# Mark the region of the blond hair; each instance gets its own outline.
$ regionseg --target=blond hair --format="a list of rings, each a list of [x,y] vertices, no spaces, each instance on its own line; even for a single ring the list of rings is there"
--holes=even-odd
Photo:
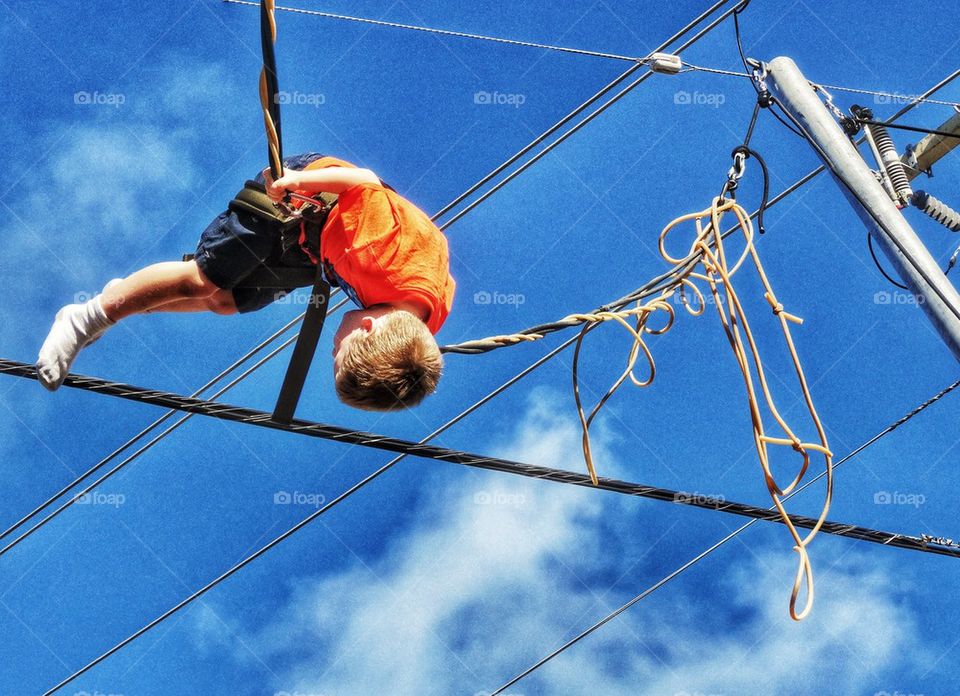
[[[415,406],[435,391],[442,372],[443,363],[440,351],[432,334],[421,320],[408,311],[396,310],[385,316],[382,325],[375,331],[356,337],[350,344],[335,375],[335,387],[338,396],[343,403],[360,409],[374,411],[393,411]]]

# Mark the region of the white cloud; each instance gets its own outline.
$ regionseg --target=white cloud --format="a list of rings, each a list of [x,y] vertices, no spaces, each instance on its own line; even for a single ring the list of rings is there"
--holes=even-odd
[[[272,687],[290,692],[336,694],[426,694],[479,693],[491,689],[600,614],[595,595],[578,579],[609,566],[599,522],[616,505],[589,491],[485,473],[442,490],[415,513],[424,520],[369,568],[359,561],[347,572],[298,582],[285,607],[271,623],[246,639],[237,659],[250,660],[248,648],[266,662],[289,666]],[[786,613],[786,586],[793,573],[792,558],[780,552],[734,558],[709,588],[719,606],[688,595],[689,585],[670,585],[655,603],[644,604],[600,631],[512,690],[511,694],[633,694],[858,693],[897,660],[911,660],[918,633],[908,610],[901,606],[882,566],[860,567],[857,559],[818,577],[818,605],[806,623],[794,624]],[[579,468],[579,433],[554,400],[539,392],[503,454],[518,460]],[[622,559],[617,574],[628,570],[632,559]],[[596,444],[602,457],[609,458],[601,438]],[[626,598],[618,595],[605,601],[608,605]]]

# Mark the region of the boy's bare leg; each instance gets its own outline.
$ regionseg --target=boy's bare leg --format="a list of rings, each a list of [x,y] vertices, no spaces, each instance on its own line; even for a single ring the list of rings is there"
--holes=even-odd
[[[154,311],[195,311],[206,309],[223,314],[236,312],[232,294],[217,287],[200,270],[194,261],[159,263],[138,271],[127,278],[108,284],[103,293],[83,304],[67,305],[60,310],[41,349],[37,363],[38,377],[42,385],[53,392],[61,385],[79,351],[96,340],[111,326],[121,319],[134,315]]]
[[[117,283],[111,283],[101,296],[101,304],[104,312],[112,323],[133,315],[157,310],[162,306],[185,301],[184,310],[170,308],[162,311],[195,311],[211,308],[207,306],[197,307],[213,296],[222,304],[228,301],[225,295],[231,295],[213,284],[202,272],[194,261],[158,263],[138,271]]]

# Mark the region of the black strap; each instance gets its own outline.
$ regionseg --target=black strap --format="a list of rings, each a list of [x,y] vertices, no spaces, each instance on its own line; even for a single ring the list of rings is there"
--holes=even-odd
[[[330,293],[330,286],[324,279],[321,265],[316,265],[315,280],[308,307],[305,313],[298,339],[294,348],[273,414],[273,420],[282,423],[290,423],[294,416],[319,340],[327,313]]]

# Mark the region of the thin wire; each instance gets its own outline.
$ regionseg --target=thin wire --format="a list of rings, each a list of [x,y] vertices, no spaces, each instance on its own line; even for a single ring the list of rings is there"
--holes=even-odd
[[[633,72],[639,69],[641,65],[634,65],[614,80],[544,133],[487,175],[430,218],[435,221],[489,181],[526,153],[576,116]],[[127,443],[79,477],[0,535],[0,539],[4,538],[28,521],[65,494],[88,478],[134,443],[156,428],[173,415],[172,411],[132,439]],[[656,50],[665,48],[688,32],[693,27],[714,11],[731,0],[720,0],[713,5],[662,44]],[[236,364],[220,375],[193,395],[196,396],[214,384],[236,367]],[[465,211],[445,225],[444,230],[469,211]],[[302,313],[281,331],[285,331],[302,318]],[[472,204],[471,209],[476,207],[481,201]],[[694,39],[699,39],[703,32]]]
[[[804,177],[787,190],[783,192],[776,197],[771,201],[769,205],[773,205],[801,185],[802,185],[818,174],[823,168],[818,169]],[[267,547],[264,547],[261,552],[256,555],[259,555],[264,552],[277,543],[278,543],[288,536],[293,533],[306,524],[314,517],[320,514],[320,510],[316,513],[299,524],[301,525],[296,526],[287,532],[285,535],[278,538]],[[365,485],[365,482],[370,480],[386,469],[386,468],[379,470],[381,471],[373,475],[373,477],[369,477],[349,491],[342,495],[338,500],[343,499],[349,495],[355,490],[357,490],[360,486]],[[909,109],[921,100],[917,100],[902,111],[910,110]],[[82,670],[85,672],[88,668],[93,666],[93,662],[89,667]],[[569,343],[574,339],[570,339],[565,345],[569,345]],[[109,655],[107,654],[100,659],[104,659]],[[252,561],[254,557],[252,557],[246,562]],[[331,502],[330,506],[332,506],[336,502]],[[717,6],[718,6],[723,3],[718,3]],[[235,569],[239,570],[239,566]],[[54,689],[55,690],[59,688],[59,686]],[[61,684],[66,684],[66,681]],[[119,649],[122,645],[121,646],[115,649]],[[147,629],[150,627],[148,625]],[[463,414],[466,415],[466,412]],[[76,675],[79,676],[79,673]],[[387,465],[389,466],[393,464]]]
[[[940,136],[946,138],[960,139],[960,134],[941,130],[907,125],[898,124],[868,119],[859,119],[858,122],[863,124],[881,126],[908,131]]]
[[[171,410],[155,421],[86,471],[24,516],[0,533],[0,539],[4,539],[72,489],[86,480],[107,464],[176,414],[177,410]],[[293,327],[302,320],[304,314],[300,314],[269,337],[257,345],[215,377],[191,394],[195,398],[216,384]]]
[[[728,542],[758,521],[754,519],[746,523],[726,537],[675,570],[622,606],[493,692],[490,696],[496,696],[604,625]],[[959,386],[958,380],[892,424],[834,464],[835,469],[870,446],[874,443]],[[921,95],[899,110],[890,120],[895,121],[960,76],[960,68],[928,89]],[[793,183],[770,200],[766,207],[768,209],[779,202],[810,181],[826,169],[826,165],[820,165]],[[798,494],[825,476],[827,472],[822,472],[792,493],[791,497]],[[761,209],[757,209],[750,217],[756,217]],[[857,144],[863,143],[864,138],[861,137]],[[732,228],[724,234],[728,234],[736,228]]]
[[[608,100],[578,124],[565,132],[557,139],[480,196],[440,227],[443,231],[461,218],[471,210],[494,194],[515,178],[524,172],[543,157],[594,119],[655,73],[649,71],[628,85]],[[696,34],[681,45],[677,50],[678,54],[690,47],[734,12],[737,6],[727,10]]]
[[[914,98],[883,91],[870,90],[815,83],[811,81],[811,85],[816,85],[831,90],[885,97],[901,100],[911,99],[912,103],[918,103],[942,105],[954,108],[960,108],[960,102],[956,102],[919,97],[913,102]],[[717,68],[696,65],[684,62],[682,72],[694,71],[735,77],[752,79],[752,75],[748,73]]]
[[[506,45],[533,48],[606,59],[638,63],[648,60],[649,56],[634,56],[513,39],[395,22],[300,8],[276,6],[276,10],[291,13],[397,29],[416,31],[451,37],[485,41]],[[892,99],[905,99],[905,95],[883,91],[829,85],[823,84],[825,88],[854,93],[886,97]],[[684,69],[730,76],[751,78],[750,73],[745,73],[684,63]],[[923,98],[922,102],[960,108],[960,103]],[[256,7],[260,4],[249,0],[222,0],[224,3]]]
[[[87,672],[165,620],[208,592],[258,558],[382,475],[408,455],[401,454],[371,474],[362,479],[328,503],[318,509],[202,587],[117,644],[46,692],[43,696],[49,696]],[[576,339],[571,338],[508,380],[421,440],[423,445],[441,434],[560,353]]]
[[[902,100],[910,100],[911,103],[924,103],[935,104],[957,108],[960,107],[960,102],[956,102],[933,99],[925,97],[918,97],[915,102],[913,97],[909,97],[905,95],[881,91],[854,88],[818,83],[823,87],[832,90],[886,97],[891,99]]]
[[[541,143],[598,100],[611,91],[633,73],[641,69],[642,65],[636,64],[629,68],[564,117],[533,141],[512,156],[480,180],[473,186],[455,199],[436,214],[435,220],[445,215],[490,181]],[[727,4],[728,0],[719,0],[693,20],[657,47],[653,52],[661,51],[667,48],[720,7]]]
[[[925,270],[919,265],[911,252],[904,247],[903,243],[894,236],[890,235],[883,224],[873,213],[863,200],[859,193],[847,182],[842,178],[838,176],[836,178],[865,211],[869,214],[875,225],[886,233],[889,240],[906,260],[914,270],[955,318],[960,319],[960,308],[954,304],[945,296],[944,292],[938,284],[934,283]],[[785,109],[783,110],[793,124],[803,133],[805,139],[824,162],[830,161],[820,144],[808,133],[806,129],[792,113]]]
[[[390,28],[418,31],[437,35],[485,41],[514,46],[542,49],[579,55],[624,61],[635,62],[643,57],[630,56],[527,41],[510,39],[479,34],[428,27],[333,13],[308,9],[276,6],[276,10],[292,13]],[[257,7],[259,3],[246,0],[221,0],[225,3]]]
[[[141,403],[170,408],[221,420],[407,455],[465,466],[625,495],[662,501],[747,517],[783,522],[779,513],[772,513],[763,508],[733,501],[685,499],[676,491],[622,480],[600,477],[594,482],[587,474],[484,455],[316,422],[297,419],[287,422],[275,421],[268,412],[109,381],[98,378],[72,374],[64,381],[64,386]],[[960,545],[931,546],[918,537],[816,519],[790,514],[789,521],[796,527],[810,529],[820,526],[822,532],[890,546],[960,558]],[[36,366],[0,358],[0,373],[31,380],[37,380]]]
[[[137,459],[181,426],[196,414],[187,414],[135,452],[72,497],[40,520],[22,534],[0,549],[1,557],[38,531],[74,504],[86,496],[128,465]],[[289,338],[213,395],[210,399],[215,399],[229,391],[283,351],[298,338],[299,332]],[[350,299],[345,297],[328,311],[328,316],[340,309]],[[107,460],[104,461],[84,474],[85,478],[92,474],[96,468],[100,468]],[[56,500],[57,496],[44,505],[39,510]],[[174,409],[170,414],[178,412]]]
[[[872,234],[868,231],[866,234],[868,244],[868,248],[872,259],[876,267],[884,278],[893,285],[901,289],[909,291],[909,287],[899,282],[888,274],[881,264],[875,252],[872,240]]]
[[[705,558],[755,524],[759,519],[754,519],[747,522],[693,558],[689,560],[630,600],[504,684],[489,695],[497,696],[529,675],[574,645],[590,635]],[[834,470],[839,467],[934,403],[938,401],[960,385],[958,380],[924,402],[865,442],[834,464]],[[827,475],[825,470],[785,497],[784,502],[788,501]]]
[[[774,521],[780,521],[778,514],[762,508],[732,502],[685,497],[675,491],[602,478],[595,487],[587,476],[570,472],[455,451],[425,444],[431,439],[558,354],[577,339],[572,337],[489,394],[433,433],[417,443],[298,420],[288,424],[272,421],[270,414],[158,392],[76,375],[67,377],[65,386],[151,403],[170,405],[177,401],[184,410],[203,415],[380,449],[399,452],[399,456],[261,548],[46,692],[44,696],[54,693],[217,585],[383,473],[408,454],[486,469],[653,499]],[[934,544],[920,538],[844,524],[827,522],[821,529],[826,533],[960,559],[960,548]],[[0,372],[28,379],[37,379],[33,366],[0,359]],[[790,515],[791,521],[797,526],[807,528],[820,524],[818,520]]]
[[[960,69],[958,69],[929,88],[921,95],[917,97],[910,103],[904,106],[888,119],[888,122],[894,122],[921,104],[926,98],[947,86],[960,76]],[[765,208],[768,209],[780,202],[795,191],[815,178],[826,169],[825,165],[821,164],[796,181],[771,199]],[[866,140],[862,135],[855,143],[859,146]],[[751,219],[756,219],[759,209],[750,214]],[[733,225],[725,234],[730,233],[737,227]]]

